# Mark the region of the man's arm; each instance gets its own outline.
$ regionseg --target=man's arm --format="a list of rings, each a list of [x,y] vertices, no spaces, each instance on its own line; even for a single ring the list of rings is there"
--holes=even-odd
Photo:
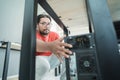
[[[37,52],[51,51],[52,52],[61,60],[62,56],[66,57],[67,59],[69,56],[69,54],[73,53],[68,49],[64,48],[67,47],[71,48],[73,46],[69,44],[63,42],[64,37],[61,38],[51,42],[44,42],[41,40],[36,39],[36,48]]]
[[[49,43],[47,42],[41,41],[43,40],[36,39],[36,50],[37,52],[41,52],[50,51],[49,47]]]

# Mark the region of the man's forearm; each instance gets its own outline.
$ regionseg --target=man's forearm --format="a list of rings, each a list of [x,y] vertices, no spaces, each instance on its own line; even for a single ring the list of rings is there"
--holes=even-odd
[[[49,46],[49,42],[45,42],[41,40],[38,40],[37,38],[36,43],[36,51],[39,52],[50,51]]]

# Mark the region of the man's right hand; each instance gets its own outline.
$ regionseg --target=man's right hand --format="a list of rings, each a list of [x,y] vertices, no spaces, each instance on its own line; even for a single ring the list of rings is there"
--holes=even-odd
[[[65,47],[72,48],[72,45],[67,43],[63,42],[64,38],[63,36],[62,38],[60,38],[52,42],[48,42],[48,46],[50,51],[54,53],[58,58],[60,61],[61,63],[62,61],[62,57],[69,58],[69,54],[72,54],[72,50],[71,52],[70,50],[65,48]]]

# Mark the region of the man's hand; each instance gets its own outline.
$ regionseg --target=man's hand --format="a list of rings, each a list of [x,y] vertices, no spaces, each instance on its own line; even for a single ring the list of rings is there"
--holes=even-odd
[[[56,40],[52,42],[49,42],[48,44],[49,50],[55,54],[58,58],[60,61],[61,63],[62,61],[62,57],[69,58],[69,54],[73,54],[72,53],[70,50],[65,48],[66,47],[71,48],[73,46],[71,44],[65,43],[63,41],[64,37],[61,38]]]

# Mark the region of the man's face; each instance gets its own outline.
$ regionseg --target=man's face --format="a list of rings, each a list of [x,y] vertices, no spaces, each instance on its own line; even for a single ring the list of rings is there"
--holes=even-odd
[[[37,24],[38,30],[41,35],[48,35],[50,31],[51,21],[50,22],[49,18],[41,18],[39,23]]]

